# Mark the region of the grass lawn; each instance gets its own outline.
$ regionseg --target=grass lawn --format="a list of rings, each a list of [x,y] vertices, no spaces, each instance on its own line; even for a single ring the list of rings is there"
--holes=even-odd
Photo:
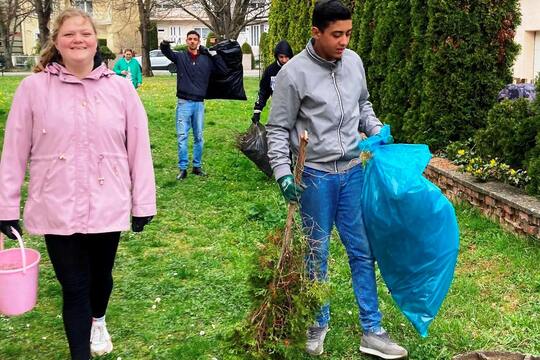
[[[174,120],[175,102],[175,77],[163,76],[145,80],[140,93],[148,113],[158,190],[158,215],[142,234],[123,233],[114,273],[115,283],[107,318],[115,349],[106,359],[242,359],[228,348],[225,337],[237,323],[243,320],[250,308],[247,278],[255,269],[252,264],[259,244],[274,227],[282,225],[286,208],[276,185],[255,168],[234,146],[235,135],[248,127],[258,82],[254,77],[245,80],[249,101],[208,101],[206,105],[204,166],[209,175],[206,179],[190,176],[183,182],[175,181],[177,157]],[[384,315],[384,326],[395,339],[409,349],[410,359],[449,359],[455,354],[478,349],[491,349],[540,353],[540,242],[506,233],[498,226],[480,216],[475,209],[459,205],[457,209],[461,233],[461,246],[454,283],[426,339],[421,339],[395,306],[379,276],[380,306]],[[68,352],[62,324],[60,287],[56,280],[41,237],[26,237],[28,245],[41,251],[42,257],[38,305],[34,311],[16,318],[0,317],[0,359],[68,359]],[[330,271],[332,286],[332,320],[322,359],[365,359],[358,350],[360,333],[346,255],[338,239],[334,236],[331,248]],[[0,143],[13,93],[21,77],[0,77]]]

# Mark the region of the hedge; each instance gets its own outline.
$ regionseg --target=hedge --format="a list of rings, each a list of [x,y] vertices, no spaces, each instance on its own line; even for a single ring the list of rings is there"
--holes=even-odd
[[[513,40],[514,30],[520,23],[519,0],[478,1],[462,0],[358,0],[347,4],[354,4],[353,15],[353,32],[350,45],[363,59],[374,109],[380,118],[393,125],[395,137],[401,141],[427,143],[434,151],[453,141],[467,139],[485,125],[488,111],[496,101],[496,93],[507,83],[511,81],[511,68],[519,47]],[[270,28],[265,53],[271,55],[272,48],[280,39],[288,39],[296,53],[301,50],[309,38],[310,18],[314,2],[310,0],[273,0],[269,18]]]

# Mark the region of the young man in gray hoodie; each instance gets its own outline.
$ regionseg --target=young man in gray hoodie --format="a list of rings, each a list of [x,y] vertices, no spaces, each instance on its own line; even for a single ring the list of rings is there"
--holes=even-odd
[[[335,224],[348,255],[354,293],[359,309],[359,318],[363,333],[361,340],[360,351],[386,359],[399,359],[407,356],[407,351],[391,340],[381,325],[373,258],[365,231],[362,215],[361,196],[364,174],[359,155],[358,143],[361,139],[360,132],[372,136],[378,134],[382,126],[375,114],[369,101],[364,68],[360,57],[353,51],[346,49],[352,30],[351,12],[338,0],[325,0],[316,2],[312,19],[312,38],[303,51],[288,62],[277,75],[273,98],[273,103],[267,128],[270,163],[283,195],[287,201],[300,203],[303,226],[308,237],[309,249],[306,264],[310,277],[317,281],[327,281],[327,262],[332,228]],[[308,329],[306,351],[312,355],[321,355],[330,317],[329,304],[325,304],[318,315],[315,324]],[[306,129],[309,136],[303,180],[304,188],[296,185],[292,176],[289,148],[296,157],[299,147],[299,137]]]

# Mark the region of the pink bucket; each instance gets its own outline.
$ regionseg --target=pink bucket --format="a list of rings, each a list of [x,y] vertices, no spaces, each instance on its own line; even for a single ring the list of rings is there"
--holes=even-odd
[[[13,233],[15,234],[18,240],[20,248],[16,248],[3,250],[3,237],[0,232],[0,313],[9,316],[20,315],[33,309],[36,303],[37,298],[38,278],[40,255],[38,251],[31,249],[25,248],[22,238],[16,230],[12,228]]]

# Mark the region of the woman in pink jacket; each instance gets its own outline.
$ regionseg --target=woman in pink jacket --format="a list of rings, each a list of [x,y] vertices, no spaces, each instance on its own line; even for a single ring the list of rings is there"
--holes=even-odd
[[[136,91],[128,80],[117,76],[102,64],[97,53],[97,38],[95,25],[89,15],[79,10],[70,9],[61,13],[55,22],[49,43],[43,51],[35,73],[22,81],[15,94],[7,122],[0,166],[0,230],[13,239],[12,227],[20,231],[18,224],[21,192],[28,160],[30,171],[29,191],[24,210],[24,226],[30,234],[44,234],[48,253],[63,291],[63,319],[72,358],[88,360],[91,355],[101,355],[112,351],[112,343],[105,325],[105,314],[112,287],[112,270],[121,231],[128,230],[131,216],[133,231],[141,231],[156,213],[155,181],[152,163],[146,114]]]

